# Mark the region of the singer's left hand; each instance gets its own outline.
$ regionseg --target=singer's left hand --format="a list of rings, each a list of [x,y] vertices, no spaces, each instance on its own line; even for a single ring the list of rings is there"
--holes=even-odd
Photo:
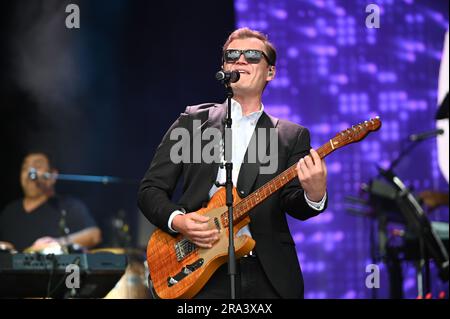
[[[311,149],[310,154],[299,160],[296,168],[299,180],[305,192],[308,199],[314,202],[320,202],[325,195],[327,186],[327,170],[326,166],[325,161],[320,158],[317,152],[313,149]]]

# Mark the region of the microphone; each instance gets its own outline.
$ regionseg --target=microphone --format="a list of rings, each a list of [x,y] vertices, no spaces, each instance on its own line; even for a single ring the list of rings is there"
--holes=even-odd
[[[437,135],[441,135],[445,132],[444,131],[443,129],[437,129],[435,130],[426,132],[415,134],[410,135],[409,138],[410,141],[415,142],[420,141],[437,136]]]
[[[52,174],[48,172],[42,173],[44,174],[39,174],[37,169],[33,167],[30,167],[29,169],[28,176],[30,180],[34,181],[39,179],[39,177],[41,177],[46,180],[50,179],[52,176]]]
[[[237,71],[218,71],[215,76],[218,81],[233,83],[238,81],[240,78],[240,73]]]
[[[37,170],[35,168],[31,167],[29,169],[28,175],[29,179],[33,181],[36,180],[37,180],[38,176],[37,174]]]

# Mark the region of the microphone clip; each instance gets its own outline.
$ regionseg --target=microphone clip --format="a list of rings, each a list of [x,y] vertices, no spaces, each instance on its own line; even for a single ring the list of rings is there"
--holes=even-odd
[[[240,78],[240,73],[237,71],[220,71],[215,74],[216,80],[220,81],[224,84],[234,83],[238,81]]]

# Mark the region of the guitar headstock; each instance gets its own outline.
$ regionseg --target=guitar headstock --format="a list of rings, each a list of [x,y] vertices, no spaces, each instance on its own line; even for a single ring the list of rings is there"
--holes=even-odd
[[[378,116],[375,118],[371,119],[368,121],[362,122],[338,133],[333,140],[338,139],[340,146],[346,145],[355,142],[359,141],[365,138],[370,132],[377,131],[381,126],[381,121]]]

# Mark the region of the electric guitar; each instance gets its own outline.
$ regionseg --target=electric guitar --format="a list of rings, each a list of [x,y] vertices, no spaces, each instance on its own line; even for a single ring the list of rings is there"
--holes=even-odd
[[[147,247],[147,259],[150,276],[154,290],[159,297],[165,299],[181,298],[186,299],[194,297],[202,288],[217,269],[228,260],[228,210],[226,204],[226,195],[225,188],[221,187],[213,196],[206,207],[199,209],[196,213],[210,217],[209,225],[211,229],[215,228],[219,229],[219,240],[214,243],[212,248],[200,248],[181,235],[173,236],[159,229],[152,234]],[[237,190],[233,187],[233,214],[234,236],[243,227],[250,223],[249,211],[292,180],[297,177],[296,167],[296,163],[243,199],[239,197]],[[340,133],[316,150],[321,159],[334,151],[348,144],[360,141],[372,131],[378,130],[381,126],[381,120],[377,117],[346,129]],[[255,247],[255,241],[246,234],[235,238],[235,250],[236,258],[241,258],[250,252]]]

